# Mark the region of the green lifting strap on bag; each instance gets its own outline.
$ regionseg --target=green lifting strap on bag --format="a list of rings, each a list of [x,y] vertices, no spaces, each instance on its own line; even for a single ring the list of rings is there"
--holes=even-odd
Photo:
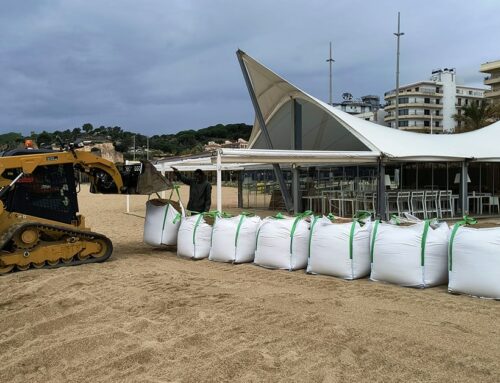
[[[271,217],[271,218],[278,219],[285,219],[285,216],[281,213],[277,213],[276,215]]]
[[[181,213],[177,213],[172,222],[174,224],[175,224],[179,221],[180,221],[182,217]]]
[[[308,217],[312,215],[312,211],[304,211],[306,212],[296,214],[295,217],[295,219],[291,229],[290,238],[291,238],[290,243],[290,254],[292,254],[293,243],[293,239],[296,228],[297,225],[299,221]]]
[[[247,217],[251,217],[255,216],[255,213],[244,211],[243,211],[239,214]]]
[[[394,214],[393,213],[390,217],[389,221],[394,224],[396,225],[400,225],[401,223],[400,217],[398,215]]]
[[[240,215],[241,217],[238,224],[235,239],[235,247],[237,247],[237,244],[239,236],[241,226],[245,217],[252,217],[256,214],[249,212],[244,211],[240,213]]]
[[[353,258],[353,243],[355,228],[357,223],[359,223],[357,220],[353,221],[351,226],[349,238],[349,257],[351,261]]]
[[[374,257],[374,249],[375,241],[378,229],[379,223],[380,225],[380,220],[376,220],[373,228],[373,232],[372,237],[370,249],[370,255],[371,263],[373,263]]]
[[[421,266],[424,266],[425,264],[425,250],[427,238],[428,233],[430,225],[430,220],[425,220],[424,229],[422,234],[421,245]]]
[[[330,213],[326,216],[330,221],[334,222],[336,220],[335,216],[331,213]]]
[[[202,218],[203,218],[203,214],[198,214],[198,218],[197,218],[193,232],[192,240],[193,244],[194,246],[195,244],[195,238],[196,232]]]
[[[359,210],[354,214],[353,219],[354,221],[359,222],[360,226],[363,226],[369,218],[370,220],[371,218],[371,213],[367,211],[361,210]]]
[[[237,227],[235,238],[235,247],[237,247],[238,239],[241,226],[243,222],[243,221],[247,215],[241,214],[240,217]]]
[[[477,223],[477,219],[464,215],[462,220],[457,222],[454,226],[451,233],[448,248],[448,253],[449,271],[452,271],[453,247],[453,244],[455,236],[459,228],[464,225],[473,225]]]
[[[308,258],[310,258],[311,254],[311,248],[313,232],[315,226],[319,218],[320,220],[321,216],[314,216],[311,226],[310,230],[308,248]]]

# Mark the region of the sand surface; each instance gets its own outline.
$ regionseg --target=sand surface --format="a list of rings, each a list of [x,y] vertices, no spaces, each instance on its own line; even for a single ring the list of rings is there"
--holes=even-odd
[[[79,207],[93,229],[109,236],[114,242],[115,250],[111,260],[105,263],[48,270],[34,270],[13,273],[0,277],[0,382],[177,382],[224,381],[383,382],[500,382],[500,302],[447,294],[445,286],[423,290],[416,290],[362,280],[349,282],[329,277],[307,275],[303,272],[272,271],[251,265],[235,265],[179,259],[174,253],[152,249],[141,243],[145,198],[132,197],[132,209],[137,215],[125,215],[125,196],[92,196],[82,190]],[[224,201],[231,208],[235,208],[235,192],[224,191]]]

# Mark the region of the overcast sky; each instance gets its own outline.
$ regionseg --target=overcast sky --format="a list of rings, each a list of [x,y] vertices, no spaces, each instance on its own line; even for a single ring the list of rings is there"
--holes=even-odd
[[[397,13],[401,11],[402,38],[401,43],[401,84],[427,79],[434,68],[456,67],[459,82],[465,85],[481,85],[483,77],[478,71],[481,63],[500,59],[500,0],[369,1],[351,0],[306,1],[284,0],[197,0],[1,0],[0,8],[0,132],[16,131],[27,134],[31,131],[72,129],[88,122],[94,125],[120,126],[127,130],[149,134],[164,134],[186,129],[197,129],[220,123],[253,123],[253,110],[234,52],[239,48],[310,94],[328,101],[328,43],[332,40],[334,48],[334,101],[339,101],[343,92],[351,92],[355,98],[367,94],[381,95],[395,86],[395,76]]]

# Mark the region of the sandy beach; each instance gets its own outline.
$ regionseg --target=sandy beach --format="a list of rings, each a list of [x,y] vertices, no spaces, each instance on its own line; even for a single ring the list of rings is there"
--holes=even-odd
[[[366,279],[349,282],[330,277],[306,275],[303,271],[291,272],[267,270],[250,264],[236,265],[180,259],[172,252],[153,249],[142,243],[144,206],[145,197],[132,197],[132,215],[125,214],[125,196],[91,195],[82,189],[79,208],[93,230],[110,236],[115,248],[112,258],[106,263],[46,270],[34,270],[13,273],[0,277],[0,382],[190,382],[211,381],[274,382],[278,381],[337,382],[498,382],[500,374],[500,302],[447,294],[446,286],[419,290],[372,282]],[[231,211],[236,207],[235,190],[224,189],[224,204]]]

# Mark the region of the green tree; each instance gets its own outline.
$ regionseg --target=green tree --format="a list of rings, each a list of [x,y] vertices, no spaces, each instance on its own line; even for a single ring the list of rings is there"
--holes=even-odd
[[[93,130],[93,125],[89,123],[86,123],[82,125],[82,127],[83,131],[87,134],[90,134]]]
[[[459,113],[452,116],[458,123],[457,132],[465,132],[479,129],[496,121],[500,120],[500,104],[492,104],[484,102],[473,103],[462,107]]]

